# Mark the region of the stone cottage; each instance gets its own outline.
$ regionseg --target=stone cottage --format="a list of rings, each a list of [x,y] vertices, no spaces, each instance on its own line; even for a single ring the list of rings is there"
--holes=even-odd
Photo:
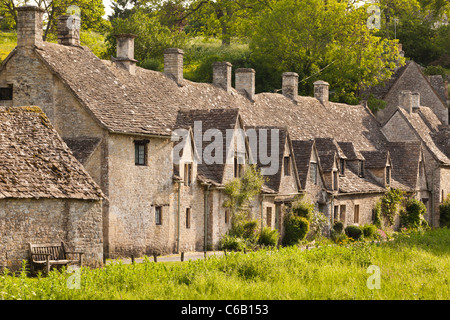
[[[8,106],[39,105],[48,117],[55,128],[106,196],[102,204],[103,248],[105,257],[112,257],[202,249],[217,245],[219,238],[229,227],[229,216],[222,206],[224,200],[223,187],[226,182],[241,175],[253,156],[244,133],[246,127],[268,127],[287,128],[286,141],[306,141],[334,138],[332,150],[339,150],[331,161],[334,172],[339,172],[335,186],[326,177],[317,142],[304,148],[306,164],[296,160],[303,159],[302,150],[284,142],[283,157],[290,159],[291,176],[287,176],[286,192],[281,179],[278,191],[266,184],[262,201],[254,205],[254,213],[263,212],[262,219],[276,227],[277,205],[290,199],[277,199],[281,194],[306,192],[327,215],[345,220],[348,224],[369,222],[374,203],[386,189],[386,183],[375,178],[363,152],[387,151],[389,137],[368,108],[362,105],[353,106],[329,101],[328,84],[322,81],[315,82],[315,97],[298,97],[298,75],[290,71],[283,74],[281,93],[255,93],[255,70],[248,68],[235,70],[235,88],[231,86],[232,65],[226,61],[213,63],[213,83],[194,83],[183,78],[183,51],[176,48],[166,49],[164,56],[164,73],[146,70],[137,66],[134,57],[134,34],[117,35],[117,56],[108,61],[100,60],[87,48],[79,45],[79,32],[67,25],[67,16],[59,17],[58,44],[42,41],[42,9],[26,6],[18,9],[18,45],[0,66],[0,87],[2,91],[2,104]],[[227,164],[204,163],[203,155],[218,147],[210,131],[206,145],[195,137],[204,137],[209,128],[222,133],[228,129],[244,149],[238,150],[221,145],[230,160]],[[174,139],[174,132],[182,129],[187,133],[180,162],[175,161],[180,142]],[[312,178],[313,184],[302,180],[301,176]],[[269,215],[266,207],[272,207],[271,219],[266,219]],[[282,164],[274,176],[283,174]],[[196,121],[202,122],[202,129],[195,125]]]
[[[44,113],[37,107],[0,107],[0,265],[13,269],[20,267],[22,260],[29,258],[28,243],[58,243],[62,241],[73,251],[83,252],[84,264],[91,266],[101,265],[103,261],[102,203],[104,197],[100,189],[77,160],[53,127]]]
[[[416,141],[421,143],[423,147],[423,154],[426,180],[430,194],[430,198],[424,197],[422,199],[430,199],[426,206],[429,208],[429,221],[431,225],[435,227],[439,226],[439,206],[444,200],[450,189],[450,155],[448,145],[450,138],[448,125],[444,125],[431,109],[420,104],[420,94],[409,91],[401,91],[399,99],[400,103],[393,115],[387,121],[382,128],[382,131],[391,142],[401,142]]]
[[[376,98],[386,101],[387,105],[384,109],[377,112],[376,117],[383,125],[391,117],[398,107],[399,103],[400,92],[407,90],[420,93],[420,105],[429,107],[443,124],[449,124],[449,119],[448,92],[446,83],[441,76],[425,76],[422,71],[421,67],[410,59],[404,66],[397,68],[392,77],[380,85],[374,87],[367,90],[366,95],[372,94]]]

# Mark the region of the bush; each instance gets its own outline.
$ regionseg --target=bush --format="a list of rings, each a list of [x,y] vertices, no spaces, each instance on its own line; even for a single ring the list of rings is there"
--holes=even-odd
[[[353,226],[347,226],[345,229],[345,234],[349,237],[355,240],[359,240],[363,234],[363,232],[361,228],[357,226],[351,225]]]
[[[263,228],[260,234],[258,239],[258,243],[259,245],[268,246],[276,246],[278,243],[279,234],[277,230],[275,229],[273,230],[267,227]]]
[[[313,214],[314,210],[314,204],[310,202],[309,203],[306,199],[302,198],[302,199],[297,201],[292,204],[292,212],[295,216],[307,218],[311,216]]]
[[[426,207],[424,203],[416,199],[409,199],[406,204],[405,209],[401,211],[400,218],[400,223],[402,227],[411,228],[418,228],[427,227],[428,224],[424,217],[426,213]]]
[[[240,251],[244,250],[246,246],[245,241],[244,239],[229,235],[230,234],[225,234],[220,241],[219,245],[219,249],[221,250]]]
[[[333,228],[337,233],[342,233],[344,229],[344,225],[343,222],[339,221],[338,221],[334,223]]]
[[[309,215],[307,218],[310,223],[310,229],[312,232],[313,237],[316,238],[321,236],[323,231],[329,224],[329,220],[323,213],[319,211],[313,210]]]
[[[442,227],[446,226],[446,227],[450,228],[450,193],[447,197],[447,199],[439,206],[440,214],[440,226]]]
[[[368,225],[364,225],[362,228],[363,233],[365,238],[372,238],[375,234],[377,230],[377,227],[374,225],[370,225],[370,224]]]
[[[300,241],[304,239],[309,231],[309,221],[305,218],[296,216],[291,214],[286,216],[284,227],[285,227],[285,234],[283,240],[283,245],[288,245],[286,246],[295,245]]]
[[[330,233],[330,236],[331,240],[337,244],[342,244],[347,242],[348,240],[348,238],[346,234],[341,232],[337,232],[336,230],[332,229]]]

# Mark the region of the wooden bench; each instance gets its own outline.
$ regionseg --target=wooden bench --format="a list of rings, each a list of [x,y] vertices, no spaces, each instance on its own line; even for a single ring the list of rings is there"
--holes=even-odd
[[[44,269],[47,274],[48,274],[52,266],[66,266],[70,264],[78,264],[80,267],[82,264],[82,252],[72,252],[66,251],[65,247],[64,242],[59,243],[41,244],[35,244],[29,243],[31,272],[34,273],[39,269]],[[69,258],[74,255],[78,255],[77,259],[71,259]]]

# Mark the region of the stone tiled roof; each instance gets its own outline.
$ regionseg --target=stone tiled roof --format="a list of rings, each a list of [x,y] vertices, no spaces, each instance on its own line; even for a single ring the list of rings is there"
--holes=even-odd
[[[50,198],[73,199],[99,200],[104,197],[100,189],[76,159],[70,150],[53,128],[50,122],[43,112],[37,107],[0,107],[0,198]]]
[[[313,97],[299,97],[297,103],[279,93],[266,93],[256,94],[254,104],[234,89],[229,93],[210,83],[196,83],[186,80],[179,84],[161,73],[137,67],[134,76],[109,61],[101,61],[87,47],[71,47],[50,43],[43,43],[36,51],[42,59],[63,81],[101,125],[111,131],[144,134],[168,135],[175,124],[178,109],[198,109],[239,108],[245,125],[256,126],[263,125],[281,127],[288,127],[292,139],[307,140],[318,137],[333,137],[339,141],[352,141],[358,150],[374,150],[386,141],[380,130],[379,124],[367,108],[361,105],[353,106],[330,102],[323,104]]]
[[[347,159],[348,160],[365,160],[361,153],[357,150],[355,148],[353,142],[338,142],[339,147],[340,147]]]
[[[429,111],[427,107],[420,107],[418,113],[415,112],[411,113],[408,112],[402,108],[397,109],[400,114],[407,122],[416,133],[418,137],[423,143],[425,147],[433,156],[437,161],[443,164],[450,164],[450,159],[436,144],[434,137],[440,134],[436,135],[429,126],[429,123],[432,122],[432,118],[428,117],[428,121],[426,123],[423,118],[429,115]],[[444,147],[445,150],[445,144]]]
[[[440,150],[443,153],[450,159],[450,128],[446,128],[446,129],[442,128],[441,131],[434,133],[431,134],[433,140],[436,145]]]
[[[404,185],[411,190],[415,190],[419,187],[418,184],[419,162],[421,159],[421,142],[417,141],[411,141],[407,142],[391,142],[388,146],[392,164],[392,178]]]
[[[73,153],[74,155],[80,163],[85,164],[91,155],[100,143],[101,139],[97,138],[65,138],[64,141]]]
[[[195,121],[201,123],[202,132],[202,136],[210,129],[218,130],[223,135],[222,145],[223,151],[221,163],[208,164],[203,157],[201,161],[198,166],[198,174],[204,177],[204,181],[209,180],[214,181],[217,185],[221,185],[223,182],[227,153],[226,155],[227,147],[227,130],[234,129],[240,120],[238,109],[213,109],[209,110],[179,110],[174,128],[190,127],[194,130]],[[197,147],[201,146],[203,152],[212,142],[197,136],[195,143]]]
[[[363,177],[358,176],[358,170],[357,165],[348,162],[347,166],[347,170],[345,170],[345,175],[339,177],[339,193],[345,194],[346,193],[382,193],[386,191],[386,189],[378,184],[370,175],[366,175]]]
[[[386,167],[387,164],[389,159],[389,152],[386,150],[379,150],[375,151],[363,151],[361,152],[363,156],[365,159],[365,168],[371,169],[372,168],[382,168]]]
[[[314,140],[309,140],[303,141],[297,140],[293,140],[292,142],[295,159],[297,167],[297,170],[302,189],[305,189],[309,171],[310,163],[314,145]],[[320,167],[320,161],[319,164]]]
[[[319,156],[321,165],[324,172],[329,172],[332,170],[336,155],[338,158],[347,159],[344,153],[334,138],[316,138],[315,141],[316,147],[318,151]]]

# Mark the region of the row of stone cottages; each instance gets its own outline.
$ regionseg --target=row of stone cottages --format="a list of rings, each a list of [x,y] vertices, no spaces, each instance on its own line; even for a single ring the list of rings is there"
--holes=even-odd
[[[391,120],[382,127],[367,107],[333,103],[328,100],[328,84],[321,81],[315,82],[315,97],[298,97],[298,76],[294,73],[284,73],[282,93],[255,93],[255,71],[251,69],[235,69],[235,89],[231,85],[232,66],[228,63],[214,63],[214,83],[196,83],[183,79],[183,52],[178,49],[166,49],[164,74],[136,67],[133,35],[117,36],[117,57],[109,61],[100,60],[87,48],[79,45],[79,31],[67,25],[68,16],[59,17],[58,44],[42,41],[42,9],[27,6],[18,8],[17,46],[0,66],[0,113],[0,264],[10,266],[27,257],[26,243],[66,242],[72,249],[85,252],[85,261],[91,265],[100,265],[103,258],[216,248],[221,236],[230,228],[230,215],[224,206],[224,185],[235,177],[239,177],[254,154],[244,133],[253,128],[257,137],[266,132],[272,132],[268,148],[279,156],[268,165],[278,164],[252,208],[254,217],[264,226],[281,229],[283,207],[304,193],[332,220],[342,220],[346,225],[371,223],[374,204],[389,187],[397,187],[424,201],[429,209],[428,220],[435,226],[438,222],[437,207],[443,194],[450,191],[450,165],[448,144],[438,142],[448,140],[448,131],[439,131],[445,122],[439,120],[429,108],[415,105],[412,93],[402,92],[405,97]],[[244,149],[226,150],[229,144],[218,139],[217,131],[233,141],[244,141]],[[233,160],[207,164],[200,155],[208,154]],[[181,153],[172,133],[185,131]],[[174,162],[175,148],[182,158]],[[405,126],[401,136],[395,131]],[[269,170],[266,161],[259,166]]]

